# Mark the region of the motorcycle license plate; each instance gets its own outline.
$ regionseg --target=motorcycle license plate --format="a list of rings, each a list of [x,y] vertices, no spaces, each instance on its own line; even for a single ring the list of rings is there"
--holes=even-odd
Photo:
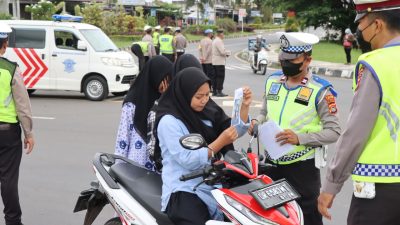
[[[254,190],[249,190],[249,192],[256,200],[265,210],[283,205],[284,204],[293,200],[300,198],[299,194],[285,179],[281,179],[265,186]]]

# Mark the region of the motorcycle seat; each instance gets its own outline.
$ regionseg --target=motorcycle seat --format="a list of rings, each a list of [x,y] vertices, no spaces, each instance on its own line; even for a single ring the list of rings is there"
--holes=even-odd
[[[121,184],[128,192],[136,200],[156,219],[158,224],[167,225],[173,225],[173,224],[165,213],[161,212],[161,205],[162,183],[161,175],[154,172],[148,170],[142,167],[133,165],[128,163],[118,163],[113,165],[112,165],[109,171],[110,176],[117,182]]]

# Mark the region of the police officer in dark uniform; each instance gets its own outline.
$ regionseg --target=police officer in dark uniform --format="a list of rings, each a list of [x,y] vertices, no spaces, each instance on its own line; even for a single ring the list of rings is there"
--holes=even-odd
[[[32,131],[32,123],[31,108],[28,94],[24,84],[22,76],[16,63],[10,61],[0,56],[0,174],[1,194],[4,205],[5,225],[22,225],[21,220],[22,213],[19,202],[18,187],[19,168],[21,160],[22,154],[21,125],[24,133],[24,146],[27,155],[33,150],[34,142]],[[0,24],[0,55],[3,56],[6,50],[8,43],[8,34],[12,32],[11,28],[5,24]]]

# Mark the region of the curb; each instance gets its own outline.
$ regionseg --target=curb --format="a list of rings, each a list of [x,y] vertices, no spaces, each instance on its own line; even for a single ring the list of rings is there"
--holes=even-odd
[[[337,69],[320,66],[309,66],[310,70],[315,74],[330,77],[337,77],[341,78],[352,79],[354,74],[354,70],[344,69]],[[242,50],[242,51],[235,54],[235,57],[241,61],[248,63],[247,61],[248,57],[243,57],[244,53],[247,55],[249,54],[246,50]],[[280,69],[281,67],[279,62],[277,61],[270,61],[268,66],[273,68],[277,68]]]

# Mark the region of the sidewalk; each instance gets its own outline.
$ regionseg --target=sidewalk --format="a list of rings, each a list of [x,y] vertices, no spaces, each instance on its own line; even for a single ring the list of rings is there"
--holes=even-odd
[[[340,63],[334,63],[321,61],[317,61],[313,60],[311,63],[310,68],[313,73],[319,75],[334,77],[348,78],[351,79],[353,78],[354,69],[355,65],[347,65]],[[270,46],[269,57],[269,66],[275,68],[280,68],[280,64],[278,58],[278,54],[276,50],[279,49],[279,44],[274,44]],[[252,55],[252,52],[249,53],[247,49],[244,49],[238,57],[247,61],[249,54]]]

